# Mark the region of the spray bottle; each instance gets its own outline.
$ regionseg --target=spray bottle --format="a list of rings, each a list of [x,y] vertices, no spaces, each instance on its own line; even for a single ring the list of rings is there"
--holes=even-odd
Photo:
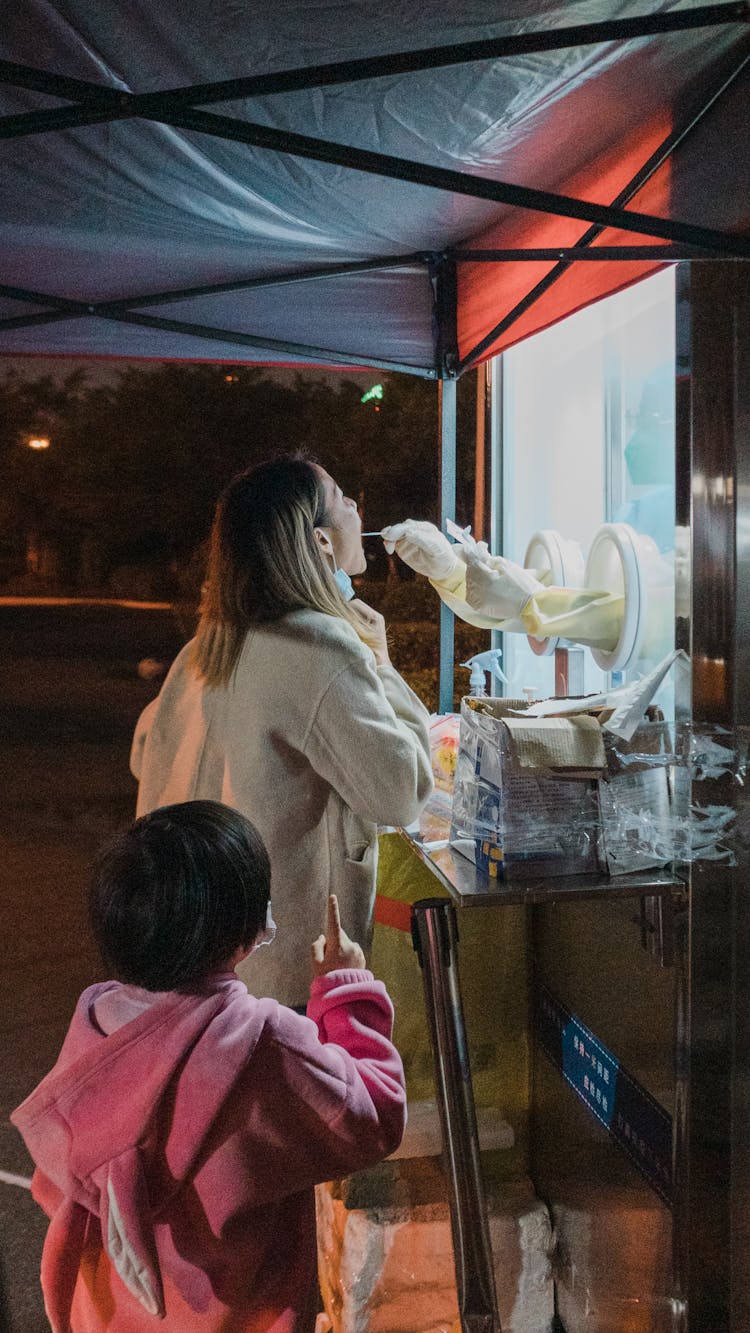
[[[498,662],[502,654],[501,650],[496,648],[476,655],[460,665],[470,670],[469,687],[469,696],[477,698],[487,697],[485,673],[492,673],[499,679],[507,684],[507,678],[500,668]]]

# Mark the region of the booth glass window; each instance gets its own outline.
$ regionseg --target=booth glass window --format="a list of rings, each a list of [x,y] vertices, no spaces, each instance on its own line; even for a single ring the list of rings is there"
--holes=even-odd
[[[619,676],[598,667],[590,651],[584,651],[584,687],[587,694],[644,673],[673,642],[674,604],[674,492],[675,276],[671,268],[587,308],[505,352],[502,358],[503,520],[503,554],[522,564],[533,535],[551,529],[564,539],[578,543],[584,560],[601,525],[626,522],[641,535],[657,570],[658,588],[652,600],[652,613],[658,600],[662,627],[666,622],[669,639],[656,644],[645,635],[638,657]],[[517,696],[524,687],[533,687],[539,698],[554,694],[554,656],[535,655],[524,636],[505,633],[503,666],[509,679],[505,692]]]

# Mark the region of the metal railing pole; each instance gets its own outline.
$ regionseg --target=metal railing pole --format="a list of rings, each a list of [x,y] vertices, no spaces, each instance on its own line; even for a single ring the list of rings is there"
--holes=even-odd
[[[482,1177],[476,1116],[459,980],[457,949],[458,936],[455,907],[446,899],[422,899],[412,906],[412,938],[422,971],[426,1008],[434,1059],[436,1087],[444,1155],[450,1181],[450,1211],[460,1319],[463,1333],[502,1333],[497,1305],[485,1194]]]
[[[440,529],[445,532],[447,519],[456,520],[456,380],[444,380],[439,382],[440,449],[439,457],[440,475]],[[446,713],[453,711],[454,680],[454,614],[445,603],[440,601],[439,677],[438,683],[439,703],[439,712]]]

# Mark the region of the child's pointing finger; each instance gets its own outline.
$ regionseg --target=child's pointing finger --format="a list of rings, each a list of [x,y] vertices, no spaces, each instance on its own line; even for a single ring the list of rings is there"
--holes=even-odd
[[[316,975],[322,975],[342,969],[362,969],[366,967],[365,956],[360,946],[349,938],[341,925],[338,901],[335,895],[329,895],[328,902],[327,935],[319,937],[312,946],[313,970]]]
[[[340,910],[336,895],[330,895],[328,899],[328,938],[337,944],[341,931]]]

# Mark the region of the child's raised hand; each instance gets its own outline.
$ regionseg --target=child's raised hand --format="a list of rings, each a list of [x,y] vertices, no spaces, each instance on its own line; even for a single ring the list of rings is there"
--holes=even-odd
[[[328,897],[328,914],[327,933],[319,936],[312,945],[312,963],[314,975],[323,975],[339,969],[363,969],[366,965],[364,954],[359,944],[349,939],[341,926],[338,902],[335,894]]]

